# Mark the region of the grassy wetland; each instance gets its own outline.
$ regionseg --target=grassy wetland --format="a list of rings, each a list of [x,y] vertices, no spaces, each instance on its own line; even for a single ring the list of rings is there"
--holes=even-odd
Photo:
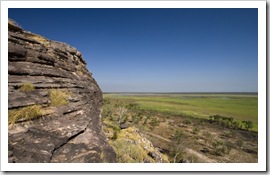
[[[154,147],[158,148],[167,160],[172,163],[221,163],[226,162],[230,163],[257,162],[258,143],[257,139],[258,121],[258,98],[257,94],[248,93],[244,94],[209,94],[211,93],[177,94],[113,94],[103,94],[104,103],[102,113],[105,132],[116,152],[121,152],[122,155],[120,143],[122,132],[130,128],[137,128],[142,135],[152,142]],[[136,158],[130,159],[130,156],[128,160],[121,159],[121,162],[139,162]],[[137,153],[143,155],[143,152],[137,151]],[[124,149],[128,149],[125,145]]]

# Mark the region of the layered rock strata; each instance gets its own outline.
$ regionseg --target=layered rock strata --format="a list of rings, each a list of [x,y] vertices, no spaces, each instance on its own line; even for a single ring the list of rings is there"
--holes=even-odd
[[[9,21],[8,44],[8,101],[9,119],[12,118],[12,111],[17,112],[32,106],[38,106],[41,111],[39,111],[39,116],[31,118],[27,118],[28,113],[22,113],[26,116],[20,116],[16,120],[9,124],[8,138],[9,162],[22,162],[29,163],[42,162],[46,163],[51,162],[62,162],[60,163],[73,162],[87,163],[94,162],[115,162],[115,154],[102,131],[102,125],[100,117],[102,102],[102,93],[97,83],[88,70],[81,53],[75,48],[64,43],[49,40],[39,35],[24,30]],[[65,103],[53,104],[51,93],[53,89],[67,94],[64,98]],[[33,86],[28,90],[22,90],[22,87],[27,84]]]

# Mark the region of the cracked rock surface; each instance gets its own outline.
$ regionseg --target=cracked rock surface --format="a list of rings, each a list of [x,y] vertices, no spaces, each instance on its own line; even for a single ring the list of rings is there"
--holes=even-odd
[[[115,162],[115,154],[112,148],[108,143],[106,138],[102,130],[102,125],[100,117],[102,102],[102,93],[98,85],[92,75],[87,69],[86,64],[80,52],[75,48],[64,43],[49,40],[39,35],[26,31],[9,22],[8,61],[8,106],[9,110],[19,110],[25,107],[33,105],[40,105],[45,112],[43,116],[32,120],[22,118],[12,125],[9,125],[8,138],[8,149],[9,162],[20,163],[47,163],[51,162],[56,163],[66,163],[70,162],[77,163],[108,162]],[[60,89],[70,91],[67,104],[56,106],[51,105],[50,92],[51,89]],[[26,83],[31,83],[36,88],[30,92],[21,91],[20,87]]]

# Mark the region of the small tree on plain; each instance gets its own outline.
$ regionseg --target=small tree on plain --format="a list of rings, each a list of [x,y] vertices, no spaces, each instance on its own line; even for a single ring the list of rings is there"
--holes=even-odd
[[[251,130],[249,129],[253,128],[253,122],[251,121],[245,121],[247,120],[241,122],[243,123],[245,129],[247,130]]]
[[[175,133],[173,138],[172,139],[172,148],[171,153],[173,157],[173,162],[176,163],[180,161],[182,160],[180,159],[182,159],[185,152],[186,147],[187,149],[188,143],[186,140],[186,136],[187,137],[184,133],[183,131],[179,130],[178,129]]]

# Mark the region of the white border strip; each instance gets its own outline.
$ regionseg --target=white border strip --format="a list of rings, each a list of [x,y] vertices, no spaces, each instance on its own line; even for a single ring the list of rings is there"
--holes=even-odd
[[[1,165],[1,171],[266,171],[266,88],[266,7],[266,1],[73,1],[75,2],[69,1],[65,2],[61,1],[1,1],[1,84]],[[258,77],[258,130],[259,133],[258,138],[259,149],[258,154],[258,163],[214,163],[178,164],[169,163],[165,164],[145,164],[135,163],[131,164],[109,163],[83,163],[79,164],[71,163],[67,164],[63,163],[17,163],[13,164],[8,162],[8,133],[7,120],[8,112],[8,60],[8,29],[8,8],[258,8]]]
[[[54,3],[47,1],[2,1],[4,6],[10,8],[258,8],[259,4],[266,4],[265,1],[232,1],[234,2],[228,1],[64,1],[53,1]]]

